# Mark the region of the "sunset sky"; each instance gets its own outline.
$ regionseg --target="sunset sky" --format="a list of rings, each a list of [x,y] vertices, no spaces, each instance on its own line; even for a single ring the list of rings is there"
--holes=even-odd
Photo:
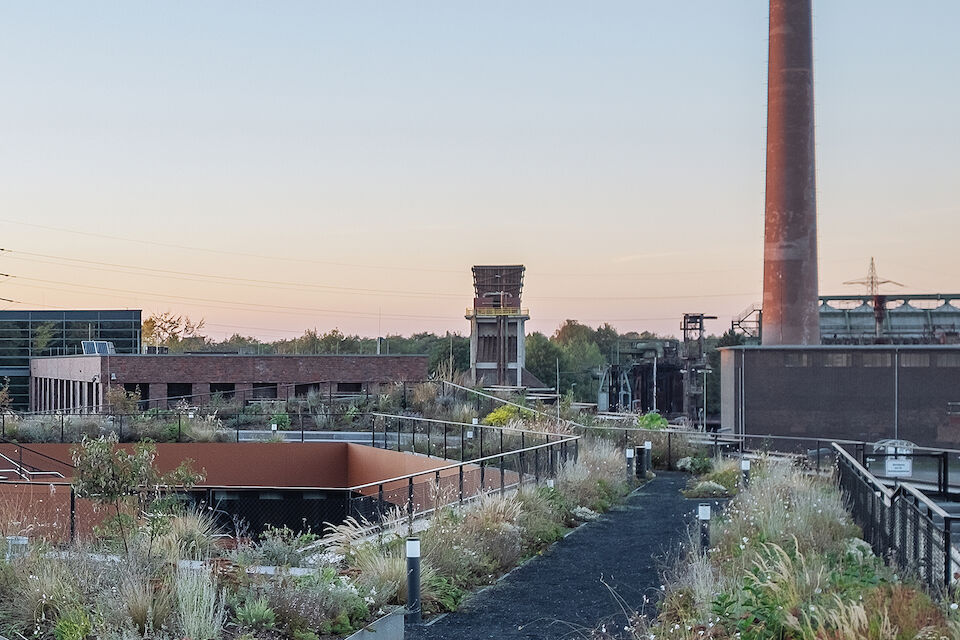
[[[530,329],[552,333],[564,319],[676,334],[684,311],[719,315],[707,329],[721,334],[734,314],[761,299],[767,32],[765,0],[658,2],[381,2],[4,2],[0,6],[0,248],[0,299],[0,308],[135,308],[182,313],[207,322],[207,334],[219,338],[237,332],[269,339],[298,335],[307,327],[368,335],[469,329],[462,313],[472,300],[471,264],[526,264],[524,307],[530,307]],[[862,293],[842,281],[863,277],[873,255],[883,276],[902,282],[909,293],[960,291],[960,89],[959,2],[952,1],[818,0],[814,5],[821,294]]]

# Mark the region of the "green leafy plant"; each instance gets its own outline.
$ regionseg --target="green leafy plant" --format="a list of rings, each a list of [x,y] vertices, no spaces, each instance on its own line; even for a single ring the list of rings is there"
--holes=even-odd
[[[53,635],[56,640],[83,640],[92,633],[91,621],[87,613],[80,609],[72,609],[60,616],[53,628]]]
[[[185,461],[175,470],[166,474],[160,474],[154,466],[155,446],[150,441],[139,443],[129,452],[117,446],[117,435],[110,434],[96,439],[86,437],[70,451],[75,469],[73,487],[78,497],[90,499],[102,505],[113,507],[124,549],[129,553],[128,536],[129,527],[124,524],[124,507],[130,498],[136,499],[134,520],[139,521],[156,516],[158,512],[150,508],[159,502],[167,490],[178,488],[190,488],[204,477],[191,468],[192,460]],[[151,540],[162,526],[162,521],[151,520]]]
[[[636,426],[643,429],[656,430],[667,428],[669,425],[668,421],[662,416],[658,412],[652,411],[637,417]]]
[[[241,628],[257,631],[265,631],[273,629],[276,624],[276,615],[273,609],[269,605],[268,599],[262,596],[252,600],[249,600],[236,608],[235,621]]]

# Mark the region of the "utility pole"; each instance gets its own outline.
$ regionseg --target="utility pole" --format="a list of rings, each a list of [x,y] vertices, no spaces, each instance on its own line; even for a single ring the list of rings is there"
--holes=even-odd
[[[557,397],[556,401],[557,413],[557,419],[559,424],[560,419],[561,405],[560,384],[559,361],[559,357],[556,360],[556,389]]]

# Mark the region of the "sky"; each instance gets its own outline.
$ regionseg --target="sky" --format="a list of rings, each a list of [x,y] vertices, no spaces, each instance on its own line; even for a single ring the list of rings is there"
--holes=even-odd
[[[486,2],[0,2],[0,299],[0,308],[142,308],[146,314],[168,311],[205,319],[209,336],[237,333],[273,339],[335,328],[366,336],[470,330],[462,314],[472,302],[472,264],[526,264],[523,306],[530,309],[529,330],[551,333],[566,319],[676,335],[684,312],[718,315],[706,328],[722,334],[735,314],[761,299],[766,96],[767,4],[763,0]],[[814,0],[814,30],[820,294],[862,293],[842,282],[863,277],[873,256],[881,275],[904,284],[903,293],[960,291],[958,176],[960,172],[960,47],[955,43],[960,4],[954,1]]]

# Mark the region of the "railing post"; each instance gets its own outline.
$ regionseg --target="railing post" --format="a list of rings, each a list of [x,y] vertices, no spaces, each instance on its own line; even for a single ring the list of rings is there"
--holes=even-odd
[[[941,452],[942,475],[942,485],[941,492],[946,497],[949,493],[949,457],[947,452]]]
[[[538,448],[534,449],[534,470],[535,484],[538,485],[540,477],[539,470],[539,453],[540,449]]]
[[[427,441],[426,454],[428,458],[431,457],[432,439],[432,431],[431,427],[432,423],[428,419],[427,423]]]
[[[462,504],[464,500],[464,468],[462,463],[458,468],[459,482],[459,503]]]
[[[943,545],[944,547],[944,573],[943,577],[944,581],[944,591],[948,593],[953,579],[952,560],[952,538],[951,531],[954,518],[948,515],[944,519]]]
[[[178,411],[178,431],[177,442],[180,442],[182,437],[182,413]]]
[[[926,582],[928,586],[932,588],[934,586],[932,560],[933,556],[932,552],[933,538],[933,519],[930,507],[925,505],[926,513],[926,518],[925,527],[926,533],[925,560],[927,576]],[[945,553],[950,552],[945,547]]]
[[[505,457],[501,451],[499,458],[500,484],[500,493],[502,497],[505,492]],[[501,437],[502,435],[502,429],[501,431]]]
[[[414,508],[414,483],[412,475],[408,480],[408,502],[407,506],[408,514],[409,521],[412,527]]]
[[[667,471],[672,470],[672,432],[667,432],[667,463],[666,467]]]
[[[65,415],[61,414],[60,419],[60,442],[63,443],[64,441],[64,416]]]
[[[524,476],[524,459],[525,439],[525,432],[521,431],[521,448],[518,455],[519,459],[519,483],[522,487]]]
[[[400,444],[401,434],[401,430],[402,418],[397,418],[397,451],[400,452],[401,448]]]
[[[70,538],[71,542],[76,542],[76,494],[73,486],[71,484],[70,491]]]
[[[384,487],[382,483],[378,485],[378,511],[379,519],[382,521],[384,513]]]
[[[714,458],[719,458],[719,449],[718,440],[719,434],[714,432],[713,436],[713,440]]]
[[[444,423],[443,428],[443,457],[445,460],[448,459],[448,446],[447,441],[448,427],[446,423]]]
[[[816,468],[819,473],[821,470],[821,441],[817,439],[816,444]]]
[[[464,462],[465,458],[465,429],[464,425],[460,425],[460,462]]]

